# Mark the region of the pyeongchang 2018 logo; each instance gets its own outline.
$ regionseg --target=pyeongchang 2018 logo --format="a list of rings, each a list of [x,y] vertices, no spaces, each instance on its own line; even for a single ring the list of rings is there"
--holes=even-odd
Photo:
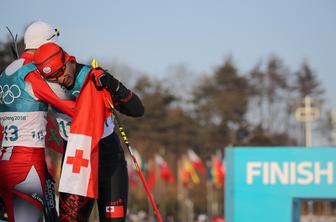
[[[14,85],[0,85],[0,103],[3,104],[9,105],[9,104],[13,103],[15,99],[20,97],[21,93],[21,91],[18,85],[12,84]]]

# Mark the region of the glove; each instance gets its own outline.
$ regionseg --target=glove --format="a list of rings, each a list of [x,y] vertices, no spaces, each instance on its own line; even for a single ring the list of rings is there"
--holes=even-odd
[[[100,68],[99,68],[91,71],[92,76],[92,80],[97,88],[98,89],[106,88],[107,90],[111,92],[111,94],[116,94],[119,89],[120,82],[116,79],[110,74],[104,70]]]

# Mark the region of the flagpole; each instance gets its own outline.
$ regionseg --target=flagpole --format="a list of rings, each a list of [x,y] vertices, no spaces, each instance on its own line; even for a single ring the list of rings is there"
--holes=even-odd
[[[155,222],[155,218],[154,220],[155,216],[154,213],[153,208],[150,207],[151,205],[150,199],[148,198],[147,197],[148,209],[149,222]],[[151,161],[151,164],[154,164],[154,174],[155,176],[153,177],[156,177],[156,166],[155,159],[152,163]],[[155,183],[151,186],[154,186],[154,188],[152,187],[152,190],[154,190],[156,185],[155,184]],[[150,167],[149,170],[151,169]]]
[[[193,222],[194,212],[194,205],[191,199],[190,200],[189,190],[187,190],[186,206],[187,208],[187,222]]]
[[[182,202],[184,198],[183,191],[183,186],[181,178],[182,177],[181,172],[181,165],[182,167],[181,161],[182,160],[178,159],[177,164],[177,211],[175,212],[178,212],[178,221],[184,221],[183,212],[184,212],[183,208],[183,204]]]
[[[213,199],[212,194],[211,179],[210,181],[208,177],[207,179],[206,185],[207,191],[207,196],[206,194],[207,204],[207,212],[208,216],[212,217],[212,208],[211,210]],[[207,161],[206,164],[208,169],[210,169],[208,173],[208,174],[211,173],[211,161]],[[209,178],[209,175],[208,176]]]
[[[164,212],[161,211],[163,210],[162,203],[162,198],[160,190],[162,187],[162,178],[160,176],[160,169],[159,169],[160,167],[157,161],[155,159],[155,171],[156,183],[154,185],[154,195],[158,201],[159,202],[161,203],[158,207],[163,214],[164,216]]]
[[[157,195],[159,196],[159,200],[160,206],[159,206],[161,214],[165,217],[166,213],[166,202],[167,198],[164,197],[164,191],[167,191],[167,183],[169,183],[169,178],[168,181],[165,181],[163,177],[161,177],[161,166],[159,166],[158,170],[158,177],[161,178],[157,181],[159,181],[157,192],[158,191]],[[166,164],[168,164],[167,160],[165,160],[166,162]],[[163,158],[162,155],[161,157]]]

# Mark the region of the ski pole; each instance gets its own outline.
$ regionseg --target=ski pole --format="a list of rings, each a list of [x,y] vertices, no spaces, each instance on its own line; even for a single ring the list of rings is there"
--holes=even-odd
[[[8,31],[12,39],[12,44],[11,48],[14,58],[17,59],[19,58],[19,56],[17,44],[17,34],[15,35],[15,39],[10,29],[8,29],[10,28],[6,26],[6,28]]]

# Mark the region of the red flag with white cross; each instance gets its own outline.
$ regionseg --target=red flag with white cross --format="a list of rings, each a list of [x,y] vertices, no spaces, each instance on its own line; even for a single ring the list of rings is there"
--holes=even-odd
[[[110,115],[110,111],[106,105],[104,96],[106,95],[103,90],[98,91],[91,80],[87,80],[84,84],[82,88],[76,104],[76,111],[71,124],[69,137],[64,159],[60,181],[59,191],[93,198],[98,198],[98,160],[99,154],[98,143],[103,133],[104,123],[106,116]]]

